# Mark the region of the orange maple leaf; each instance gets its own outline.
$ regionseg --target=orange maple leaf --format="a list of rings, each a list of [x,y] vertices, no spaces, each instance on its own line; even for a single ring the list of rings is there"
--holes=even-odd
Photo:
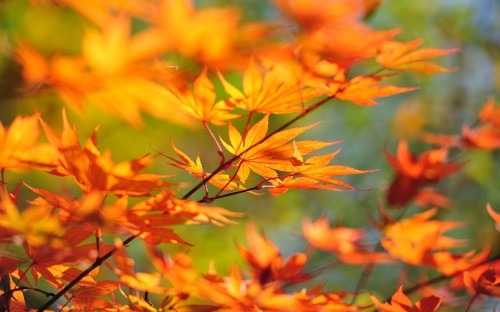
[[[308,0],[275,0],[277,7],[287,15],[291,19],[298,23],[305,29],[310,30],[314,30],[319,28],[328,27],[328,25],[351,19],[357,19],[361,17],[363,13],[370,11],[375,5],[373,2],[370,7],[366,5],[368,1],[334,0],[328,0],[319,2],[315,2]]]
[[[494,297],[500,298],[500,273],[493,268],[489,268],[484,271],[478,276],[474,277],[468,272],[464,272],[464,284],[469,292],[475,294],[483,294]]]
[[[265,178],[278,178],[277,170],[291,172],[295,170],[291,160],[297,148],[305,155],[322,148],[338,142],[303,141],[288,143],[291,140],[316,125],[290,129],[281,131],[266,139],[266,135],[268,128],[268,121],[269,115],[265,115],[261,120],[251,127],[244,138],[233,125],[229,122],[229,138],[231,145],[222,140],[224,146],[232,155],[238,155],[240,159],[236,165],[237,169],[237,175],[243,183],[246,182],[251,171]]]
[[[470,267],[485,260],[489,253],[488,247],[476,255],[473,251],[463,254],[454,254],[442,249],[447,249],[464,245],[465,241],[461,240],[457,240],[443,235],[443,233],[462,225],[462,222],[448,221],[428,220],[437,213],[437,207],[398,222],[393,223],[385,227],[383,231],[383,237],[381,241],[382,246],[393,256],[407,263],[415,265],[423,265],[431,267],[441,272],[446,275],[451,275],[457,272],[465,270]]]
[[[496,224],[495,224],[497,231],[499,231],[500,233],[500,213],[495,212],[489,203],[488,205],[487,203],[487,211],[493,220],[494,220]]]
[[[248,249],[241,246],[237,245],[239,251],[244,260],[252,267],[252,277],[262,285],[273,282],[288,283],[293,283],[302,282],[311,279],[313,276],[300,272],[303,270],[307,260],[307,256],[302,253],[295,254],[285,261],[281,255],[277,247],[262,234],[258,234],[254,223],[250,222],[247,225],[247,231]]]
[[[416,204],[424,208],[427,207],[433,207],[448,208],[450,204],[449,198],[439,193],[432,188],[425,188],[420,191],[417,194],[413,199]]]
[[[58,245],[61,243],[60,238],[63,232],[63,227],[57,216],[51,214],[50,209],[43,206],[30,206],[21,210],[16,203],[7,192],[3,190],[0,194],[0,237],[6,237],[12,245],[15,241],[24,242],[34,246],[43,246]]]
[[[375,170],[359,170],[351,167],[338,165],[327,165],[340,150],[334,152],[326,155],[314,156],[305,161],[298,162],[293,160],[297,157],[301,155],[297,149],[292,156],[291,162],[295,166],[294,171],[291,175],[287,176],[283,179],[272,179],[268,181],[274,186],[267,188],[272,195],[279,195],[291,188],[304,189],[324,189],[336,191],[344,191],[344,189],[357,189],[345,182],[332,178],[333,177],[355,174],[362,174],[377,171]]]
[[[430,296],[426,297],[415,303],[415,304],[412,308],[412,303],[410,299],[404,294],[402,290],[402,286],[400,286],[396,292],[392,297],[390,303],[381,303],[374,295],[370,295],[370,298],[377,308],[382,312],[432,312],[437,311],[443,299],[442,297]]]
[[[447,154],[448,150],[444,148],[440,149],[427,151],[418,156],[411,154],[406,141],[400,141],[396,156],[386,152],[386,157],[389,163],[396,171],[396,175],[387,192],[386,198],[389,205],[394,205],[401,206],[405,205],[416,196],[421,188],[426,185],[439,182],[442,178],[452,174],[462,167],[460,163],[447,162]]]
[[[379,54],[377,55],[376,60],[385,68],[398,70],[431,73],[443,73],[457,70],[454,68],[448,69],[432,63],[424,61],[429,58],[446,55],[458,52],[460,49],[453,49],[445,50],[433,48],[427,48],[414,51],[418,46],[422,44],[423,40],[419,39],[405,43],[393,41],[386,41],[381,45]]]
[[[49,144],[37,144],[40,132],[37,117],[37,115],[26,117],[17,117],[7,129],[0,121],[0,170],[11,169],[23,169],[46,168],[54,167],[57,155],[57,151]]]
[[[458,272],[464,271],[479,264],[484,262],[487,258],[490,253],[490,248],[486,246],[481,252],[477,253],[473,250],[463,254],[455,254],[448,251],[439,251],[431,253],[426,254],[423,260],[422,264],[431,267],[448,276],[452,276]]]
[[[259,58],[263,65],[269,70],[276,72],[284,79],[292,81],[297,81],[298,85],[306,86],[315,89],[318,95],[326,95],[331,96],[335,95],[339,88],[346,80],[344,72],[337,64],[327,59],[316,53],[310,53],[294,47],[289,44],[280,48],[274,49],[261,54]]]
[[[312,246],[324,250],[336,253],[341,261],[345,263],[355,264],[370,263],[382,263],[391,261],[391,259],[387,254],[369,251],[362,239],[366,234],[365,230],[361,229],[348,228],[344,227],[338,227],[330,228],[326,218],[321,218],[313,223],[309,220],[305,221],[303,225],[303,235]]]
[[[128,217],[131,223],[141,225],[157,227],[162,225],[187,224],[192,224],[211,223],[220,226],[231,223],[236,223],[228,217],[240,217],[244,215],[243,213],[235,212],[224,209],[220,207],[212,206],[206,206],[196,201],[176,198],[174,192],[167,190],[160,193],[148,199],[135,204],[130,209],[135,216],[131,215]]]
[[[279,72],[268,65],[268,69],[264,77],[255,63],[253,57],[243,75],[243,92],[231,84],[219,73],[219,77],[225,90],[231,96],[226,101],[231,105],[244,109],[252,113],[256,112],[270,114],[280,114],[291,113],[303,110],[303,106],[305,102],[319,95],[314,89],[304,89],[304,85],[290,77],[283,77]]]
[[[488,149],[488,150],[500,148],[500,109],[495,108],[493,99],[489,99],[482,108],[479,114],[479,125],[475,127],[470,127],[466,125],[463,125],[461,135],[446,135],[429,133],[425,133],[420,136],[422,140],[427,143],[445,147],[459,147],[467,150],[474,149]]]
[[[71,296],[72,309],[77,309],[81,310],[90,309],[98,310],[107,309],[117,308],[119,306],[117,301],[112,303],[108,300],[99,297],[113,292],[120,287],[120,283],[116,281],[106,280],[101,281],[97,281],[96,283],[82,283],[82,285],[78,285],[73,288],[69,292]],[[63,308],[61,311],[67,312]]]
[[[340,99],[360,105],[377,105],[373,98],[385,97],[400,93],[412,91],[418,89],[417,87],[405,88],[392,85],[377,85],[377,83],[387,77],[381,76],[377,77],[371,76],[358,76],[345,83],[341,90],[337,93],[336,97]]]
[[[64,5],[69,7],[100,27],[104,27],[109,26],[110,22],[115,18],[118,13],[122,15],[132,15],[138,17],[144,17],[147,11],[154,9],[149,1],[145,0],[136,0],[132,1],[124,0],[109,0],[107,1],[91,0],[83,2],[76,0],[30,0],[31,3],[42,5],[47,5],[48,2],[52,2],[55,5]]]
[[[213,84],[207,76],[206,67],[194,82],[192,93],[187,88],[177,89],[172,89],[178,98],[180,106],[188,115],[195,119],[199,120],[204,123],[210,122],[216,125],[224,125],[227,120],[239,117],[239,115],[229,113],[234,107],[227,105],[225,101],[216,101],[216,95]]]
[[[138,174],[138,172],[148,166],[152,161],[151,157],[145,156],[131,161],[114,164],[112,160],[109,151],[101,154],[97,147],[97,143],[96,138],[97,128],[91,138],[87,140],[83,148],[80,145],[75,128],[70,126],[64,111],[63,113],[63,125],[62,136],[60,136],[40,118],[45,133],[50,143],[59,150],[58,168],[50,172],[55,175],[66,176],[70,177],[87,193],[96,190],[110,194],[136,196],[147,196],[151,191],[160,187],[165,184],[161,179],[166,177],[154,174]]]
[[[314,54],[319,55],[345,69],[361,59],[375,56],[381,44],[398,33],[398,29],[383,31],[374,31],[363,22],[362,18],[377,6],[377,1],[369,0],[365,1],[331,0],[318,2],[299,0],[276,0],[278,8],[303,28],[297,35],[298,46],[302,49],[304,54]]]
[[[202,180],[206,178],[212,174],[209,172],[205,172],[202,165],[199,155],[196,157],[195,161],[191,160],[187,155],[180,150],[172,143],[171,143],[174,150],[180,159],[181,160],[177,160],[168,156],[165,156],[174,162],[168,164],[186,171],[197,178]],[[230,191],[234,189],[239,189],[244,190],[245,188],[239,184],[233,181],[236,179],[231,179],[229,175],[218,173],[213,175],[209,182],[217,187],[225,190]]]
[[[176,71],[163,70],[151,65],[151,59],[162,51],[163,47],[157,33],[150,31],[145,31],[131,36],[130,20],[124,17],[116,18],[104,29],[85,30],[83,38],[81,55],[72,56],[56,55],[46,58],[28,44],[21,44],[17,47],[16,56],[17,60],[23,67],[23,76],[26,81],[38,88],[43,85],[53,88],[66,104],[81,110],[87,102],[124,119],[135,126],[140,126],[142,122],[141,111],[143,110],[158,118],[178,122],[187,126],[192,120],[184,114],[179,114],[174,106],[164,104],[170,102],[176,103],[177,98],[158,80],[162,80],[168,84],[172,84],[172,77],[180,78]]]
[[[171,1],[163,0],[158,2],[156,8],[150,11],[150,20],[162,37],[162,41],[166,43],[169,49],[210,68],[224,69],[238,67],[245,62],[257,42],[275,28],[264,23],[252,22],[240,23],[241,13],[237,7],[222,7],[196,8],[193,0],[177,0]]]
[[[17,283],[12,279],[10,275],[3,276],[4,283],[8,283],[9,283],[9,287],[5,284],[4,289],[0,291],[0,309],[7,311],[28,311],[25,300],[23,291],[12,291],[12,290],[17,288]],[[9,291],[10,288],[12,292]]]

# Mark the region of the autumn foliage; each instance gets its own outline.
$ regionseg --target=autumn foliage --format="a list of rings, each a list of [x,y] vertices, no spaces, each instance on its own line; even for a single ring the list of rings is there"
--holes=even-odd
[[[465,165],[459,155],[475,150],[490,152],[500,149],[500,107],[491,99],[485,103],[474,124],[463,126],[460,134],[420,133],[415,142],[401,139],[396,149],[385,147],[385,157],[393,173],[386,187],[370,186],[368,190],[348,181],[354,175],[373,175],[377,167],[356,168],[336,161],[341,141],[309,139],[315,127],[334,127],[316,113],[337,105],[376,106],[379,98],[417,90],[417,86],[404,86],[392,77],[400,75],[448,73],[457,69],[442,67],[435,58],[458,53],[458,49],[427,48],[421,39],[406,42],[396,39],[401,29],[376,30],[367,24],[366,17],[380,8],[380,1],[330,0],[326,1],[278,0],[270,2],[281,15],[281,21],[247,20],[239,7],[197,7],[191,0],[125,1],[32,1],[29,5],[69,11],[80,18],[82,35],[78,53],[47,53],[23,38],[12,38],[9,57],[19,65],[25,90],[31,98],[51,93],[64,108],[55,115],[41,102],[31,114],[0,123],[0,275],[1,281],[0,310],[101,311],[414,311],[425,312],[457,307],[453,299],[467,297],[457,308],[470,310],[485,297],[500,298],[500,261],[494,237],[482,240],[480,248],[470,247],[470,241],[451,235],[455,230],[467,227],[467,221],[442,218],[439,208],[455,209],[439,184],[462,171]],[[302,229],[296,232],[308,244],[306,249],[286,256],[265,234],[257,223],[246,219],[245,214],[219,204],[217,200],[238,195],[250,204],[256,196],[282,197],[287,192],[307,192],[311,190],[342,192],[337,196],[351,196],[347,192],[381,192],[377,215],[358,214],[372,224],[364,228],[333,224],[326,215],[311,221],[306,206]],[[137,158],[119,161],[113,152],[99,147],[100,127],[90,118],[85,121],[95,129],[91,135],[82,137],[70,114],[87,115],[90,108],[106,113],[139,131],[151,118],[201,132],[211,142],[213,158],[206,160],[207,150],[191,155],[190,142],[176,139],[175,133],[164,134],[170,148],[137,151]],[[195,232],[200,224],[234,227],[246,224],[247,244],[237,241],[235,247],[246,265],[221,268],[214,262],[200,272],[188,251],[203,243],[203,237],[194,243],[176,232],[180,225]],[[361,274],[355,288],[328,288],[322,275],[342,269],[343,265],[357,266]],[[366,282],[375,267],[404,264],[399,280],[386,280],[392,290],[366,288]],[[484,203],[473,207],[491,216],[483,227],[500,230],[500,207]],[[51,176],[62,185],[58,188],[23,182],[27,171]],[[139,269],[128,247],[133,242],[143,242],[149,270]],[[322,267],[312,260],[315,249],[336,259]],[[170,253],[161,248],[167,244],[185,245],[181,252]],[[179,184],[172,175],[187,172],[192,178]],[[169,174],[152,172],[151,166],[160,161]],[[419,272],[419,281],[404,280],[408,272]],[[306,116],[316,118],[317,122],[299,125]],[[35,303],[29,300],[36,293],[45,301]],[[78,191],[68,191],[63,185],[73,185]],[[384,147],[371,153],[384,155]],[[425,147],[415,151],[414,142]]]

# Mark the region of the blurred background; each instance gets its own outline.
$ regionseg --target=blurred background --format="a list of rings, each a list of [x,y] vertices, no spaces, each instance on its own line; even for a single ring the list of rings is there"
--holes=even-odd
[[[345,181],[365,191],[337,192],[306,190],[292,190],[278,197],[271,197],[267,192],[259,196],[248,194],[218,200],[213,204],[247,214],[238,224],[220,228],[210,225],[177,228],[178,233],[196,247],[189,249],[171,245],[161,247],[170,252],[181,250],[188,251],[201,273],[205,272],[212,259],[218,271],[225,274],[232,264],[242,264],[234,243],[246,244],[244,231],[247,220],[253,220],[280,249],[285,256],[305,250],[307,244],[301,237],[301,225],[304,220],[328,216],[331,224],[372,229],[373,236],[368,238],[376,244],[378,237],[369,220],[369,216],[376,218],[377,206],[384,202],[384,192],[394,176],[383,155],[384,148],[394,153],[399,139],[409,139],[413,151],[429,150],[428,145],[418,142],[417,136],[423,131],[451,134],[459,134],[463,124],[475,124],[480,108],[489,97],[499,100],[500,80],[500,5],[499,0],[432,0],[410,1],[385,0],[369,18],[368,23],[376,29],[382,30],[400,27],[404,31],[396,38],[402,41],[424,38],[424,46],[445,49],[459,47],[460,53],[441,58],[437,62],[448,67],[459,67],[458,71],[442,75],[404,74],[397,77],[399,86],[419,86],[420,90],[379,100],[380,106],[363,107],[343,102],[336,102],[304,118],[300,123],[306,125],[321,119],[322,123],[302,137],[327,141],[344,140],[334,148],[343,148],[332,163],[363,169],[380,169],[374,173],[349,177]],[[31,115],[36,108],[54,125],[60,124],[62,103],[53,92],[37,93],[23,85],[20,66],[13,61],[12,41],[25,40],[44,53],[74,54],[79,53],[84,19],[70,9],[51,5],[34,6],[28,0],[5,0],[0,2],[0,122],[8,126],[17,115]],[[96,125],[100,125],[98,139],[101,150],[111,149],[114,161],[133,159],[157,149],[172,156],[171,140],[192,158],[198,153],[207,164],[216,164],[218,159],[211,142],[201,129],[188,129],[144,115],[144,127],[136,128],[92,106],[87,106],[84,114],[69,109],[69,120],[75,123],[82,142],[89,137]],[[500,241],[485,210],[488,201],[497,212],[500,208],[500,152],[475,151],[451,156],[465,164],[465,169],[439,185],[438,189],[451,199],[450,209],[440,210],[439,218],[467,220],[471,223],[459,231],[452,232],[452,236],[471,239],[466,249],[481,248],[486,240],[495,241],[498,254]],[[353,290],[362,270],[358,267],[336,264],[322,273],[319,279],[326,282],[325,289]],[[236,5],[244,8],[244,19],[273,19],[280,18],[274,7],[265,1],[201,1],[196,1],[197,6]],[[377,289],[381,299],[393,292],[402,268],[379,266],[368,282],[367,289]],[[47,174],[17,172],[6,176],[8,183],[15,185],[21,179],[32,185],[58,191],[63,187],[78,194],[76,186],[70,181],[63,186]],[[167,165],[168,160],[159,158],[150,171],[162,174],[177,174],[175,180],[196,183],[195,179]],[[148,270],[143,247],[137,242],[128,251],[136,261],[137,270]],[[332,254],[316,251],[312,255],[311,268],[322,266],[336,260]],[[226,129],[214,127],[215,134],[227,138]],[[286,122],[289,117],[281,116],[274,118],[275,125]],[[484,311],[492,311],[493,301],[484,303]],[[416,282],[417,275],[410,271],[407,279]],[[420,207],[410,207],[409,213],[419,212]],[[26,191],[22,192],[27,199],[34,197]]]

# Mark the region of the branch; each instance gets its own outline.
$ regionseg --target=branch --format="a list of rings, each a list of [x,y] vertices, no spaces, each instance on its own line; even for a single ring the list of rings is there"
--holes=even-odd
[[[120,248],[116,247],[107,253],[101,257],[98,257],[94,263],[89,267],[81,273],[73,280],[70,282],[61,290],[45,303],[42,307],[38,309],[38,312],[42,312],[46,310],[60,298],[80,281],[101,265],[116,252]],[[127,246],[131,242],[138,236],[132,235],[126,239],[123,243],[123,247]]]
[[[444,275],[444,274],[424,282],[419,283],[407,289],[407,290],[403,292],[407,295],[408,295],[415,292],[421,288],[427,286],[446,280],[454,277],[464,272],[478,267],[487,263],[495,261],[500,259],[500,254],[497,254],[497,255],[493,257],[480,262],[475,264],[471,266],[466,269],[460,270],[456,272],[451,275]]]
[[[233,162],[238,159],[245,153],[259,144],[265,141],[277,133],[285,129],[317,108],[321,106],[330,100],[335,98],[335,94],[317,102],[303,111],[303,112],[269,134],[261,140],[249,147],[241,153],[232,157],[232,158],[219,165],[212,173],[201,181],[182,197],[182,199],[187,199],[197,191],[201,187],[204,185],[217,174]],[[116,247],[101,257],[98,257],[94,263],[75,278],[43,305],[37,312],[41,312],[46,310],[80,281],[101,265],[117,251],[119,247]],[[123,246],[126,246],[133,241],[138,236],[132,235],[123,242]]]
[[[292,119],[275,130],[264,137],[264,138],[250,146],[239,154],[234,156],[222,164],[221,164],[209,175],[196,185],[181,198],[183,199],[187,199],[206,183],[214,177],[215,175],[223,170],[232,163],[240,158],[244,154],[256,146],[267,140],[279,132],[285,129],[317,108],[321,106],[332,99],[335,98],[336,94],[334,94],[319,101],[305,109],[302,113]]]

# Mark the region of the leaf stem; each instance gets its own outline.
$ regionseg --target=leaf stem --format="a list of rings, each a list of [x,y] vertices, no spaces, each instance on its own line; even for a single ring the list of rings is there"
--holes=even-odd
[[[375,263],[370,263],[364,267],[361,273],[361,275],[355,288],[353,297],[350,304],[354,304],[361,290],[366,284],[375,266]],[[396,216],[395,220],[397,221],[401,220],[404,215],[408,210],[408,206],[407,205],[404,209],[400,209],[401,207],[396,208],[400,211],[400,212],[398,216]],[[379,241],[376,246],[374,252],[381,252],[383,249],[383,247],[380,241]]]
[[[207,122],[203,120],[203,124],[208,133],[215,144],[217,148],[218,153],[221,158],[220,164],[226,163],[225,162],[225,156],[221,146],[217,139],[211,130]]]
[[[287,122],[281,126],[264,137],[264,138],[250,146],[237,155],[235,155],[224,163],[219,165],[213,172],[201,181],[186,193],[181,199],[187,199],[192,195],[201,187],[207,182],[229,165],[233,162],[237,160],[244,154],[256,146],[265,141],[279,132],[285,129],[299,120],[311,112],[329,101],[334,98],[335,98],[336,94],[327,97],[306,108],[303,112]]]

